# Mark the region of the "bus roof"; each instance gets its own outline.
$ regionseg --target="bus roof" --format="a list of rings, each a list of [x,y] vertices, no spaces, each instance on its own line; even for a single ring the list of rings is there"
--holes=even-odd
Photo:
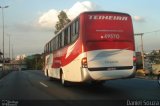
[[[115,14],[119,14],[131,16],[129,14],[120,12],[108,11],[85,11],[87,12],[83,12],[79,15],[83,14],[87,14],[88,13],[93,14],[91,13],[95,14],[96,12],[96,14],[103,13]]]
[[[56,35],[57,35],[63,30],[67,27],[75,20],[81,15],[90,13],[91,15],[92,13],[95,14],[105,13],[114,14],[119,14],[131,16],[129,14],[120,12],[108,11],[85,11],[87,12],[83,12],[81,13],[70,22],[67,24],[66,25],[66,26],[59,31]],[[53,38],[54,38],[54,37],[53,36]]]

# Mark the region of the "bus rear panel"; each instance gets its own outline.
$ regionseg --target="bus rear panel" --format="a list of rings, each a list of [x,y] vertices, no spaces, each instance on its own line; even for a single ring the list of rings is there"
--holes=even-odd
[[[85,14],[85,32],[83,36],[84,46],[85,44],[84,50],[86,53],[87,67],[82,70],[84,70],[88,72],[90,77],[95,80],[104,80],[113,79],[124,78],[132,76],[135,72],[135,65],[134,61],[135,55],[134,38],[132,25],[132,21],[130,16],[126,14],[114,13],[87,13],[89,14]]]

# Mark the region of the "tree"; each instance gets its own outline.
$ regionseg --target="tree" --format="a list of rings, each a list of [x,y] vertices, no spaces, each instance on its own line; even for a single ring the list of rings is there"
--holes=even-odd
[[[159,50],[155,51],[157,50],[153,50],[148,56],[151,62],[156,64],[160,64],[160,50],[158,51]]]
[[[44,65],[44,58],[43,54],[36,54],[29,56],[25,58],[25,62],[27,66],[27,69],[33,69],[38,70],[36,69],[41,70],[42,70]]]
[[[58,16],[58,20],[59,20],[56,24],[55,26],[56,30],[55,29],[55,34],[61,30],[63,28],[65,28],[63,27],[71,21],[68,17],[66,13],[63,11],[61,11]]]

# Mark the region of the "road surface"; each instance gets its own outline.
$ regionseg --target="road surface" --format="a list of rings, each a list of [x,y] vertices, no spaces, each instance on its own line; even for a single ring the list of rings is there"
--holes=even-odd
[[[2,104],[7,102],[7,100],[24,101],[40,101],[46,103],[48,100],[48,102],[55,101],[64,101],[62,102],[55,102],[55,104],[60,105],[64,105],[64,104],[68,106],[67,101],[75,101],[73,100],[82,101],[102,101],[115,102],[120,100],[127,101],[125,102],[132,100],[150,100],[155,101],[160,103],[160,87],[156,81],[155,80],[137,79],[139,78],[129,79],[122,79],[118,80],[106,81],[103,86],[95,86],[88,84],[73,84],[72,86],[66,87],[62,86],[60,82],[60,81],[55,80],[51,81],[49,81],[47,77],[45,77],[42,71],[34,70],[28,70],[24,71],[14,71],[9,74],[1,79],[0,80],[0,99],[2,103]]]

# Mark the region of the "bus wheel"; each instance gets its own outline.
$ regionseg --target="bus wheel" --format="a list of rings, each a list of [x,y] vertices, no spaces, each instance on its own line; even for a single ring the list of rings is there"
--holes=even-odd
[[[48,78],[48,70],[46,70],[46,75]]]
[[[65,79],[64,73],[61,71],[61,78],[60,76],[61,80],[61,84],[64,86],[68,86],[68,83]]]
[[[159,74],[157,79],[158,81],[159,86],[160,84],[160,75]]]
[[[49,73],[47,69],[46,74],[46,75],[49,79]]]

